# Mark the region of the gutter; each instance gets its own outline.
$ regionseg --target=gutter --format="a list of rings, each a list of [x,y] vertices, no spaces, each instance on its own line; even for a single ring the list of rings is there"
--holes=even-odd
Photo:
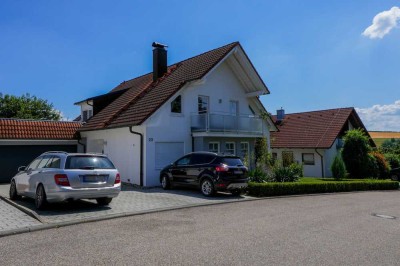
[[[141,136],[140,137],[140,187],[143,187],[143,161],[144,163],[143,157],[143,153],[144,139],[143,134],[132,130],[133,126],[130,126],[129,129],[130,133]]]
[[[317,148],[315,148],[315,152],[320,156],[321,160],[321,167],[322,175],[323,179],[325,177],[324,170],[323,155],[318,152]]]

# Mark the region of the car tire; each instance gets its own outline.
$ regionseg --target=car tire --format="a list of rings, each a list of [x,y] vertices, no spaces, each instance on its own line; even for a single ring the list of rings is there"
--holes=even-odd
[[[112,199],[113,198],[108,198],[104,197],[106,198],[97,198],[96,200],[98,205],[103,206],[105,206],[111,203]]]
[[[9,196],[11,200],[16,200],[20,199],[20,197],[17,192],[15,180],[12,180],[10,185]]]
[[[42,210],[46,207],[47,203],[47,199],[46,195],[45,190],[42,184],[39,184],[36,190],[35,197],[35,205],[36,209],[41,210]]]
[[[231,193],[233,196],[240,196],[242,192],[240,189],[234,189],[236,190],[232,190]]]
[[[391,176],[391,180],[395,181],[399,181],[399,177],[395,174],[392,174]]]
[[[203,195],[207,197],[213,196],[215,194],[215,190],[214,185],[210,178],[205,178],[201,181],[200,188],[200,189]]]
[[[171,187],[171,183],[167,175],[163,175],[161,179],[161,185],[164,190],[169,190]]]

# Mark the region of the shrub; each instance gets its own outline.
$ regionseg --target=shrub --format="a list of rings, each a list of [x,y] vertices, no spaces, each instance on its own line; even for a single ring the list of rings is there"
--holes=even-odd
[[[376,177],[377,177],[380,179],[384,179],[389,177],[390,169],[390,167],[383,154],[382,154],[378,152],[372,152],[371,154],[375,159],[377,173]]]
[[[273,196],[288,195],[301,194],[324,193],[355,191],[378,190],[399,190],[399,182],[383,180],[367,180],[361,181],[332,181],[315,183],[311,182],[303,183],[296,183],[292,182],[288,183],[256,183],[250,182],[248,188],[248,194],[252,196],[261,197]]]
[[[332,162],[331,168],[332,174],[335,179],[338,180],[345,178],[346,172],[345,164],[344,163],[340,154],[338,154],[334,159],[333,164]]]
[[[255,141],[254,153],[256,166],[260,164],[265,164],[268,154],[268,147],[266,138],[257,138]]]
[[[248,175],[249,177],[249,181],[252,182],[261,183],[269,181],[268,175],[263,171],[264,170],[258,167],[257,167],[253,170],[249,171]]]
[[[399,168],[400,166],[400,155],[393,154],[391,153],[387,153],[389,154],[384,154],[384,156],[386,160],[389,164],[392,169],[395,168]]]
[[[368,155],[371,148],[369,144],[369,138],[362,129],[355,129],[347,131],[344,137],[344,143],[342,153],[342,157],[345,164],[347,170],[350,175],[355,178],[362,178],[368,176],[371,168],[372,158]]]
[[[303,170],[302,169],[302,165],[300,165],[296,163],[293,163],[287,167],[285,167],[280,164],[275,165],[273,168],[273,181],[278,182],[293,182],[298,180],[302,175]]]

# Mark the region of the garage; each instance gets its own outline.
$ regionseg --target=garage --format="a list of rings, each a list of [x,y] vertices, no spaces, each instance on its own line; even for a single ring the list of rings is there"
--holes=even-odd
[[[16,119],[0,119],[0,183],[8,183],[17,172],[18,166],[25,166],[38,156],[44,152],[49,151],[83,152],[83,146],[78,143],[79,136],[76,132],[81,125],[79,122],[57,121],[44,121]]]

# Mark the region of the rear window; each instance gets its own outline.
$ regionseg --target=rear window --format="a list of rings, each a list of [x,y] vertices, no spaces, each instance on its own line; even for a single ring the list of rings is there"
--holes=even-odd
[[[68,156],[66,162],[65,169],[115,169],[115,168],[111,161],[106,157],[98,156]]]
[[[229,166],[243,166],[243,163],[240,158],[236,158],[226,157],[224,158],[222,158],[222,163],[227,164]]]

